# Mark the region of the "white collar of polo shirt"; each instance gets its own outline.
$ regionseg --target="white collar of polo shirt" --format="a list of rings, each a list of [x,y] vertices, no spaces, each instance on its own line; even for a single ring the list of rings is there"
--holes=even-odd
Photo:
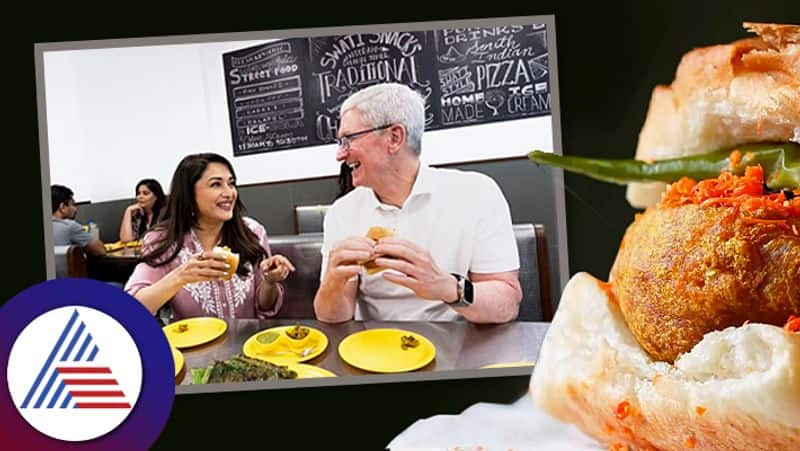
[[[433,186],[430,179],[430,173],[431,169],[425,164],[421,162],[414,183],[410,192],[402,207],[399,208],[395,206],[381,203],[373,190],[370,190],[372,196],[368,197],[372,203],[374,208],[385,210],[401,210],[407,206],[414,197],[422,195],[429,195],[433,194]]]

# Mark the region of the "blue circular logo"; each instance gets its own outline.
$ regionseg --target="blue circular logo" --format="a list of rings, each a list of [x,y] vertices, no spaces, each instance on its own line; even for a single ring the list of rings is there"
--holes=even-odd
[[[150,448],[165,426],[174,401],[175,381],[171,349],[159,323],[137,300],[116,287],[89,279],[56,279],[33,286],[21,292],[0,308],[0,359],[6,366],[5,389],[0,392],[0,423],[8,433],[0,434],[0,450],[26,449],[137,450]]]

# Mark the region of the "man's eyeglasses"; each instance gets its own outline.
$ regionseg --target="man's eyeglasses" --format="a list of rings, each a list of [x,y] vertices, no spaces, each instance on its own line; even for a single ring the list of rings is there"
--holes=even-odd
[[[348,150],[350,147],[352,141],[359,137],[367,134],[372,132],[382,130],[390,127],[395,124],[388,124],[385,125],[366,130],[356,132],[345,135],[340,138],[335,138],[337,145],[343,150]]]

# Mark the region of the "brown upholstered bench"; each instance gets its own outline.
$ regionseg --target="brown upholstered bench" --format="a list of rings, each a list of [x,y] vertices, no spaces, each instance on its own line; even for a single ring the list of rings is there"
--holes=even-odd
[[[307,234],[271,236],[269,240],[270,248],[273,254],[280,254],[286,256],[295,265],[295,270],[284,283],[286,291],[283,305],[278,317],[286,318],[310,319],[315,317],[313,306],[313,299],[319,286],[321,262],[322,233],[305,233]]]

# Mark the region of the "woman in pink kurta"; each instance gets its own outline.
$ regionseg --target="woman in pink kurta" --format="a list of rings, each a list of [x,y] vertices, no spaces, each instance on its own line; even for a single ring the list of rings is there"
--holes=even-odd
[[[233,170],[229,162],[220,155],[207,153],[187,156],[179,165],[173,177],[166,214],[161,222],[144,237],[142,247],[142,262],[138,264],[124,289],[155,313],[167,304],[171,307],[173,319],[201,316],[212,316],[224,319],[243,318],[263,318],[275,315],[281,307],[283,290],[280,284],[294,268],[290,261],[281,255],[271,255],[266,232],[263,226],[253,219],[244,217],[244,207],[238,197]],[[227,246],[241,258],[236,272],[230,280],[223,280],[228,268],[223,255],[213,250],[217,246]]]

